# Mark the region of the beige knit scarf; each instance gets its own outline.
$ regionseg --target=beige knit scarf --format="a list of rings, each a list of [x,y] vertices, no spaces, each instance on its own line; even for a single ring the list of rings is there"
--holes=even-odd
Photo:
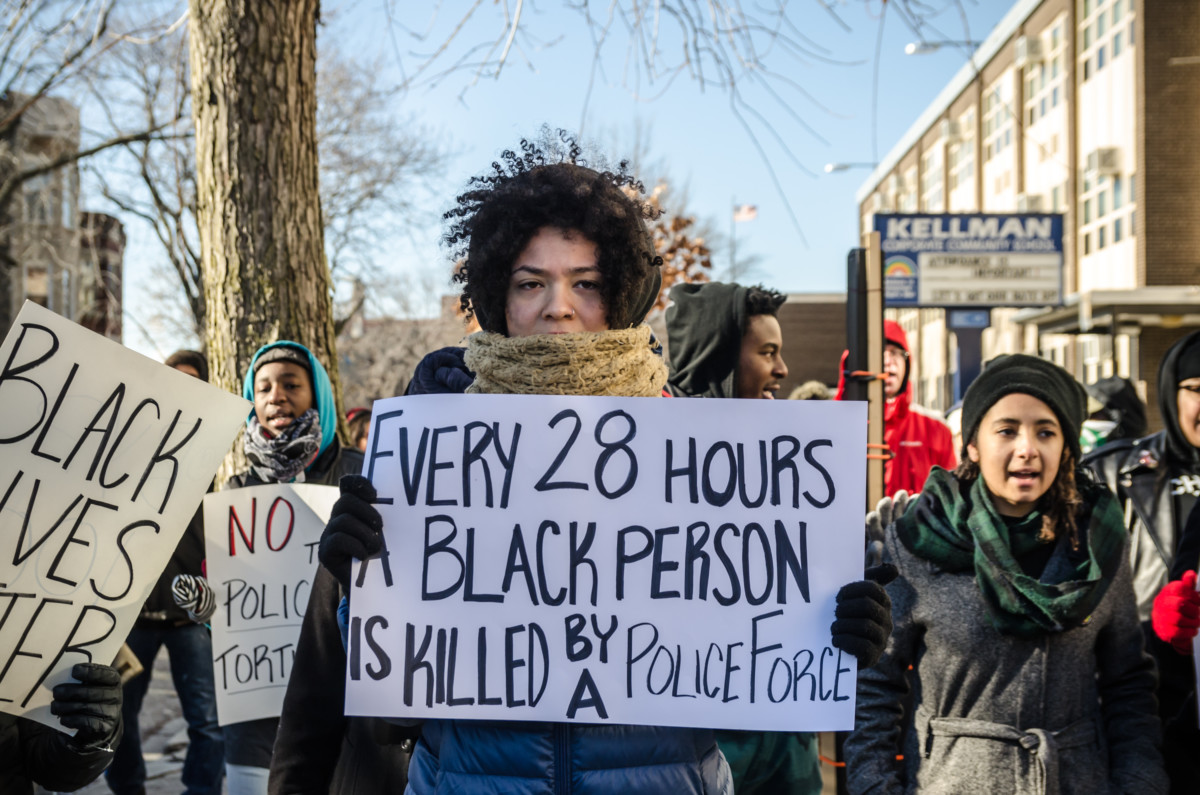
[[[475,379],[467,393],[573,395],[658,397],[668,376],[668,369],[662,358],[650,349],[650,328],[644,324],[630,329],[519,337],[509,337],[489,332],[479,332],[469,337],[465,357],[466,366],[475,373]]]

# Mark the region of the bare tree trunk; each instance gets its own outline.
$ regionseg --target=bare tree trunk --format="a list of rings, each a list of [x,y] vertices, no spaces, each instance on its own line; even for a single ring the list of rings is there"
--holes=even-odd
[[[190,0],[190,53],[192,110],[196,133],[197,210],[207,311],[206,336],[212,382],[239,393],[241,379],[256,348],[269,342],[290,338],[307,346],[328,368],[339,408],[339,426],[344,440],[330,279],[324,252],[318,184],[315,49],[319,0]],[[222,479],[238,466],[234,459],[227,459]],[[235,456],[240,459],[240,445],[235,445]]]

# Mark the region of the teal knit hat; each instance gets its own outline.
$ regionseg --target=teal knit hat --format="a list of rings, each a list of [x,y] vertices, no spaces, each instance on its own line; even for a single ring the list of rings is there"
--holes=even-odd
[[[272,361],[287,360],[306,366],[311,375],[312,386],[315,399],[315,405],[321,429],[321,441],[318,455],[326,449],[335,438],[337,423],[337,417],[330,379],[325,369],[312,353],[302,344],[287,339],[260,347],[256,352],[245,375],[243,385],[243,397],[253,402],[254,398],[254,375],[261,359]],[[285,347],[289,349],[281,355],[263,357],[270,351]],[[246,423],[255,413],[252,409]]]

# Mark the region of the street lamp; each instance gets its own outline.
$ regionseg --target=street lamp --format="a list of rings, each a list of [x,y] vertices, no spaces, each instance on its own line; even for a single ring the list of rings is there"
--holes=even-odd
[[[980,42],[970,41],[930,41],[910,42],[905,47],[905,53],[908,55],[917,55],[930,54],[936,52],[944,46],[969,47],[974,48],[979,46]]]
[[[875,168],[878,163],[870,162],[831,162],[824,165],[824,170],[826,174],[844,171],[854,168]]]

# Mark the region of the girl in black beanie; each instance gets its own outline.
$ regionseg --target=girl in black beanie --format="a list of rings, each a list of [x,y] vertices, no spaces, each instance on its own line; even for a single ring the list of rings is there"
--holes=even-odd
[[[913,791],[1016,793],[1166,792],[1154,698],[1154,668],[1144,651],[1133,598],[1122,516],[1111,494],[1076,468],[1087,393],[1066,371],[1032,355],[1006,355],[991,361],[964,397],[962,462],[953,473],[935,467],[922,492],[886,531],[884,558],[897,565],[900,575],[889,587],[895,630],[878,666],[860,673],[856,728],[845,744],[849,792]],[[902,705],[910,676],[917,678],[913,714],[905,715]],[[908,724],[906,747],[900,748],[901,720]]]

